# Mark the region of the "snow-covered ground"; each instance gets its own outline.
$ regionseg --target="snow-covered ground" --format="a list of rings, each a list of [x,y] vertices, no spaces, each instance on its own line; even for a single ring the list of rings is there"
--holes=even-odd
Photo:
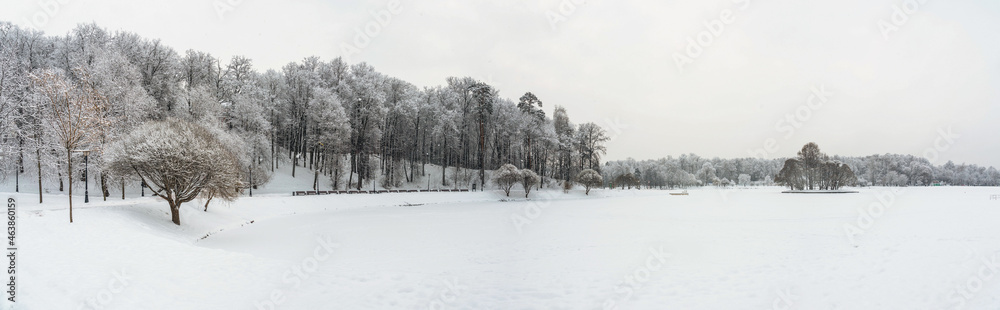
[[[603,309],[946,309],[995,309],[1000,307],[1000,200],[993,200],[1000,188],[865,188],[856,194],[781,194],[782,187],[749,189],[691,189],[688,196],[672,196],[660,190],[595,190],[585,197],[582,190],[533,192],[529,201],[516,189],[508,199],[501,192],[380,194],[290,197],[280,192],[211,206],[206,213],[196,201],[182,207],[182,226],[172,225],[165,203],[148,197],[83,203],[75,197],[74,224],[69,224],[65,196],[51,195],[39,206],[36,195],[16,194],[19,204],[18,309]]]

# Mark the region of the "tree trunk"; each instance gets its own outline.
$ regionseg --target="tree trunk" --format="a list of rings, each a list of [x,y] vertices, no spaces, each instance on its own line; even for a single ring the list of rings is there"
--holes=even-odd
[[[177,225],[180,226],[179,207],[180,203],[176,202],[172,200],[168,200],[169,205],[171,210],[172,222]]]
[[[40,150],[36,148],[36,162],[38,171],[38,186],[39,204],[43,203],[43,197],[42,192],[43,194],[42,179],[42,173],[40,157]]]
[[[71,150],[67,148],[67,166],[69,185],[68,191],[69,197],[69,220],[71,224],[73,222],[72,205],[72,171]]]
[[[339,160],[341,159],[337,158],[337,165],[338,165],[334,170],[333,185],[333,189],[335,190],[339,190],[339,184],[340,174],[339,176],[340,169],[339,164],[340,166]],[[334,155],[337,156],[341,156],[339,155]]]
[[[314,170],[314,177],[313,188],[314,190],[318,190],[318,184],[319,170]]]
[[[103,172],[101,172],[100,179],[102,191],[103,201],[107,201],[107,197],[111,196],[110,195],[109,189],[106,180],[106,174]]]
[[[204,207],[204,211],[207,212],[208,206],[210,202],[214,197],[214,195],[209,195],[208,199],[207,199],[205,204]]]
[[[345,186],[345,189],[350,189],[352,183],[354,178],[355,166],[355,157],[353,152],[352,152],[349,159],[350,163],[349,171],[349,178],[348,182]]]
[[[485,184],[485,159],[484,155],[485,147],[485,143],[484,122],[480,120],[479,127],[480,136],[479,147],[479,153],[480,183],[481,189]]]
[[[357,168],[358,171],[357,190],[361,191],[363,184],[363,180],[365,175],[363,173],[367,168],[367,164],[365,163],[368,159],[363,154],[358,156],[357,161],[358,161]]]
[[[24,172],[23,161],[23,138],[18,138],[18,166],[15,172],[15,192],[19,192],[19,174]]]
[[[446,186],[446,169],[449,163],[448,160],[447,150],[448,142],[446,135],[444,138],[445,139],[444,146],[442,149],[442,186]]]
[[[270,164],[271,172],[274,172],[276,159],[275,154],[275,127],[272,126],[270,133]],[[271,114],[271,123],[274,124],[274,112],[272,109]]]

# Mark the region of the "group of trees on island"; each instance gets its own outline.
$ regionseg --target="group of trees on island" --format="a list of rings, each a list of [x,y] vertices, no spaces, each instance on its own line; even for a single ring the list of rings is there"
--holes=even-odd
[[[798,157],[785,160],[784,165],[773,180],[777,183],[785,185],[794,190],[837,190],[844,186],[854,186],[857,182],[857,178],[849,166],[838,161],[829,159],[829,157],[821,152],[817,144],[810,142],[804,146],[798,153]]]
[[[44,191],[69,191],[81,178],[95,180],[104,199],[128,186],[148,185],[152,192],[180,204],[195,196],[227,198],[245,188],[269,183],[275,168],[291,168],[292,176],[312,178],[313,189],[329,186],[335,189],[360,188],[377,180],[384,188],[400,187],[407,183],[468,187],[473,183],[486,186],[486,172],[508,163],[531,170],[540,177],[539,187],[570,180],[585,169],[599,170],[608,136],[596,123],[573,124],[565,107],[555,106],[551,117],[542,110],[542,99],[529,92],[508,100],[494,86],[470,77],[448,77],[442,86],[420,87],[379,72],[366,63],[348,64],[338,57],[327,61],[312,56],[275,70],[257,71],[249,58],[237,56],[226,62],[202,51],[190,50],[180,53],[158,41],[127,32],[110,32],[93,24],[81,25],[63,36],[53,36],[0,21],[0,159],[0,177],[13,178],[16,188],[37,185],[40,202]],[[142,166],[135,161],[151,159],[136,152],[180,145],[121,143],[125,141],[143,141],[134,135],[145,134],[148,139],[167,139],[175,136],[156,136],[149,129],[179,127],[204,127],[189,133],[191,141],[203,141],[206,133],[222,146],[212,154],[227,154],[223,164],[209,166],[231,181],[214,182],[196,174],[187,174],[198,187],[171,193],[170,186],[156,180],[169,170]],[[442,169],[438,180],[426,180],[430,164]],[[84,156],[89,156],[89,175],[81,175]]]

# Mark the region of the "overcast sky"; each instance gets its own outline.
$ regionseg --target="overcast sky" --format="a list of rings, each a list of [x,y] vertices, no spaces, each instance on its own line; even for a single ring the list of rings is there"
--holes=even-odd
[[[226,61],[235,54],[250,57],[261,72],[316,54],[326,61],[355,49],[347,59],[352,63],[366,61],[382,72],[422,86],[443,85],[447,76],[472,76],[498,87],[502,96],[515,99],[528,90],[537,94],[550,116],[554,105],[564,106],[575,123],[596,122],[612,134],[606,159],[644,159],[691,153],[709,157],[744,157],[749,156],[788,157],[809,140],[818,143],[827,154],[860,155],[883,153],[927,155],[939,165],[948,160],[1000,167],[1000,17],[1000,0],[869,0],[803,1],[799,0],[649,1],[572,0],[556,1],[403,1],[394,6],[386,1],[343,1],[181,0],[149,2],[129,0],[7,0],[0,11],[0,19],[61,36],[80,23],[94,22],[111,30],[126,30],[163,41],[181,53],[189,48],[205,51]],[[358,31],[376,35],[365,40]],[[812,93],[823,93],[810,103]]]

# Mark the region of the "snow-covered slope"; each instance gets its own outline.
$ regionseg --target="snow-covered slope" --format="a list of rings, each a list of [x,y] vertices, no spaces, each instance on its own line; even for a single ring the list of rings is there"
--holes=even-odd
[[[31,194],[21,194],[19,280],[19,305],[25,309],[533,309],[601,309],[608,305],[623,309],[937,309],[960,306],[971,309],[994,309],[1000,306],[1000,278],[994,268],[1000,248],[1000,201],[990,199],[1000,188],[910,188],[900,194],[884,188],[860,189],[860,194],[788,195],[776,187],[756,189],[692,189],[689,196],[669,196],[667,191],[596,190],[586,197],[581,191],[532,193],[532,199],[505,197],[497,191],[464,193],[424,193],[290,197],[274,195],[241,199],[229,205],[213,204],[206,213],[195,203],[184,205],[181,227],[170,223],[165,203],[148,198],[93,203],[75,210],[75,223],[69,224],[63,200],[51,199],[44,205],[31,204]]]

